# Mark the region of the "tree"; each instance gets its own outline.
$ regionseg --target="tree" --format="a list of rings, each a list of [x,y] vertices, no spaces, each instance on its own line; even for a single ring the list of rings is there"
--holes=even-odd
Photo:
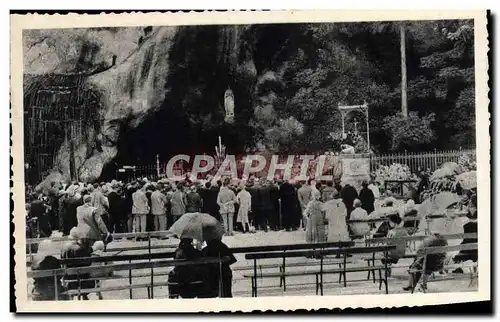
[[[385,131],[387,131],[391,138],[392,150],[403,150],[414,151],[421,147],[430,143],[434,140],[434,135],[430,124],[435,120],[435,115],[432,113],[424,117],[420,117],[414,112],[410,112],[407,117],[399,113],[396,115],[386,117],[384,121],[385,123],[383,127]]]

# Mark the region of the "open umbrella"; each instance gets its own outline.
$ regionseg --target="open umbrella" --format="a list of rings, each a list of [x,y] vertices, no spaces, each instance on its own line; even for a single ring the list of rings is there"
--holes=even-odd
[[[476,171],[468,171],[470,172],[466,172],[462,173],[456,177],[457,182],[459,182],[462,188],[468,190],[475,188],[477,188],[477,175]]]
[[[187,213],[181,216],[172,226],[169,230],[171,232],[179,238],[186,238],[195,239],[199,241],[213,240],[222,238],[224,231],[222,226],[217,219],[208,214],[196,212],[198,213]]]

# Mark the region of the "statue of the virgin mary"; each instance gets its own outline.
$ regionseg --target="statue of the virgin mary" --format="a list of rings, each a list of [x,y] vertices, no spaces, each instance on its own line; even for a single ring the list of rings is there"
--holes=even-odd
[[[224,97],[225,117],[225,119],[224,119],[226,123],[233,123],[234,121],[234,95],[231,89],[229,87],[225,92]]]

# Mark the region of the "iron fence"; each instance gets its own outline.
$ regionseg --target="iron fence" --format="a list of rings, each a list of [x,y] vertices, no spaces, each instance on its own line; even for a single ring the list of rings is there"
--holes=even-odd
[[[439,151],[435,150],[431,152],[408,153],[392,154],[383,154],[370,157],[370,166],[372,171],[381,166],[389,166],[394,163],[396,163],[408,166],[413,173],[415,173],[420,169],[433,171],[440,167],[443,163],[450,162],[458,162],[461,156],[465,155],[475,160],[476,156],[476,151],[472,149],[460,149],[456,150]]]

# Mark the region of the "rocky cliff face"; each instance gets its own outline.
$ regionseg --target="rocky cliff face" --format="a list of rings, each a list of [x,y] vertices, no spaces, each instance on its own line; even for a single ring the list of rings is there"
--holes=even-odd
[[[112,30],[67,30],[35,31],[25,37],[25,75],[42,75],[52,73],[76,73],[83,68],[93,74],[86,78],[84,86],[92,89],[99,97],[98,113],[101,121],[97,128],[86,128],[84,134],[79,135],[74,148],[75,162],[78,178],[84,181],[92,181],[99,177],[104,165],[113,159],[117,153],[116,145],[122,125],[134,127],[140,124],[145,117],[159,107],[164,99],[166,77],[169,66],[169,49],[177,32],[176,28],[154,28],[146,34],[141,28],[131,28]],[[55,157],[54,171],[47,180],[59,178],[63,180],[69,178],[69,143],[64,141]],[[99,152],[87,143],[96,141],[100,146]],[[25,84],[30,81],[31,77],[25,77]]]
[[[187,120],[185,131],[201,131],[200,137],[206,136],[207,131],[219,131],[224,128],[229,134],[238,133],[238,127],[253,128],[249,133],[255,133],[255,137],[241,136],[232,144],[236,147],[244,145],[254,151],[277,151],[281,142],[293,139],[293,135],[300,135],[303,130],[303,125],[292,117],[280,117],[274,107],[281,84],[279,63],[274,71],[261,62],[257,65],[255,61],[262,32],[261,27],[246,26],[199,27],[118,28],[32,31],[25,34],[25,87],[29,87],[33,75],[43,75],[51,73],[74,73],[84,70],[92,75],[85,78],[84,86],[94,92],[98,99],[97,110],[100,122],[97,126],[84,129],[85,133],[74,141],[75,166],[79,180],[92,181],[99,178],[105,166],[119,155],[119,142],[125,130],[148,127],[152,119],[159,119],[163,122],[174,114]],[[41,186],[53,180],[69,180],[69,144],[65,141],[58,150],[52,173]],[[229,87],[235,92],[235,124],[224,124],[223,92]],[[156,122],[158,128],[166,126]]]

